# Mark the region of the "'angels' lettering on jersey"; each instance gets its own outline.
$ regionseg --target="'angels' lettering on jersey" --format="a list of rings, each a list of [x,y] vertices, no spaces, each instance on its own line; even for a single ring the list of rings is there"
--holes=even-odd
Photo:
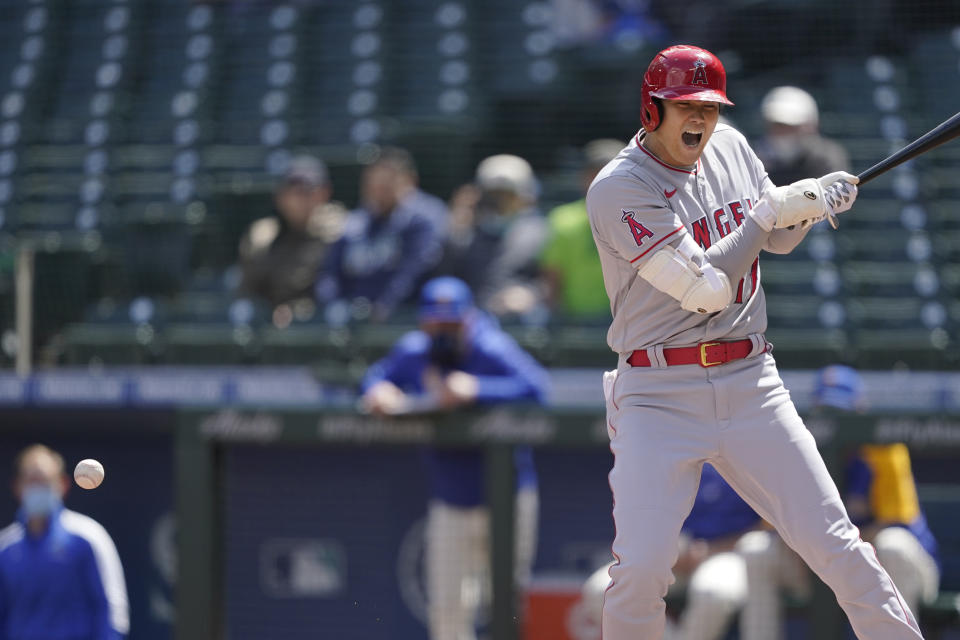
[[[745,212],[752,208],[752,203],[750,198],[729,202],[723,207],[717,208],[710,217],[704,216],[692,223],[691,230],[693,238],[701,248],[705,251],[712,246],[711,231],[721,238],[730,233],[732,229],[741,226],[745,219]],[[759,257],[753,261],[748,275],[739,280],[734,298],[734,303],[741,304],[755,293],[759,282]],[[748,278],[750,282],[749,290],[745,285]],[[714,224],[711,230],[710,221]]]

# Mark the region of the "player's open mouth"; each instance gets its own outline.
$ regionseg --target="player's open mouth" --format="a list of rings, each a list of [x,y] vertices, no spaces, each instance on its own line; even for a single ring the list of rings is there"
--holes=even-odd
[[[698,147],[701,141],[703,133],[701,132],[694,132],[684,131],[682,134],[682,140],[685,145],[691,148],[695,148]]]

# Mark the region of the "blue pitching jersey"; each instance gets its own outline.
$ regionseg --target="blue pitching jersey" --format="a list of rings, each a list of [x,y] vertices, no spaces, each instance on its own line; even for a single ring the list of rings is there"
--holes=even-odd
[[[699,489],[691,512],[683,525],[682,530],[693,538],[711,540],[741,533],[757,525],[762,520],[740,497],[710,464],[704,464]]]
[[[548,385],[548,373],[488,316],[480,312],[473,312],[466,322],[466,354],[457,369],[477,377],[479,384],[477,405],[489,405],[524,401],[542,403],[546,397]],[[454,449],[446,448],[429,448],[426,453],[426,460],[433,497],[450,504],[467,507],[484,504],[484,462],[482,453],[475,448]],[[388,380],[410,395],[424,395],[423,377],[430,364],[429,357],[431,338],[423,331],[414,331],[402,336],[386,357],[372,365],[362,383],[363,392],[382,380]],[[536,486],[536,476],[530,447],[515,447],[515,460],[518,488]]]

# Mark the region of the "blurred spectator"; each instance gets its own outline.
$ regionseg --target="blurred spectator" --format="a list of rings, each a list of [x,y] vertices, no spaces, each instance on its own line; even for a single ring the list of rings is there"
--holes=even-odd
[[[782,86],[769,91],[762,101],[761,110],[766,129],[765,135],[754,147],[774,185],[785,185],[812,175],[822,175],[835,171],[849,169],[849,157],[845,149],[835,141],[822,137],[819,132],[819,114],[816,100],[808,93],[798,87]]]
[[[331,247],[320,273],[315,290],[317,300],[325,306],[328,320],[337,323],[369,317],[376,321],[386,320],[399,305],[410,300],[424,277],[441,259],[447,220],[447,210],[444,202],[419,190],[416,165],[407,150],[387,148],[381,151],[377,159],[364,169],[361,179],[360,206],[349,214],[340,239]]]
[[[243,293],[263,298],[274,305],[312,297],[317,272],[330,245],[339,238],[346,212],[343,206],[330,200],[332,189],[326,166],[319,160],[310,156],[299,156],[294,158],[275,192],[276,214],[255,221],[241,240],[239,254],[242,273],[241,289]]]
[[[860,529],[862,539],[873,544],[878,558],[899,590],[908,608],[916,616],[921,604],[933,601],[938,594],[940,573],[937,543],[928,527],[919,503],[908,450],[904,443],[862,444],[848,460],[845,470],[844,502],[851,519]],[[784,570],[803,580],[803,588],[809,589],[809,572],[797,573],[795,567],[802,561],[773,534],[768,534],[768,540],[754,539],[751,548],[741,549],[747,562],[749,593],[741,625],[743,640],[767,640],[783,633],[781,605],[776,589],[783,584]],[[835,414],[841,420],[845,415],[865,409],[862,379],[855,370],[847,366],[831,365],[819,371],[813,399],[817,412]]]
[[[548,215],[550,236],[540,258],[540,263],[547,286],[547,298],[552,308],[567,316],[577,318],[601,317],[609,322],[610,308],[602,275],[600,260],[595,245],[587,213],[585,198],[555,208]],[[583,150],[584,163],[581,175],[581,189],[584,194],[598,172],[627,145],[619,140],[601,139],[588,143]]]
[[[860,528],[862,538],[874,545],[880,560],[901,592],[909,608],[916,613],[920,604],[934,600],[938,593],[940,572],[937,543],[930,530],[920,506],[907,447],[902,443],[863,444],[848,462],[845,473],[844,500],[852,521]],[[813,400],[817,406],[847,412],[860,411],[865,408],[862,379],[854,369],[839,365],[833,365],[820,370]]]
[[[420,329],[402,337],[385,358],[371,366],[362,384],[364,407],[377,415],[392,415],[426,410],[453,411],[475,405],[486,406],[518,401],[543,402],[547,394],[548,377],[545,371],[485,314],[474,307],[469,287],[460,279],[441,277],[429,281],[422,289],[419,316]],[[489,593],[478,593],[477,586],[490,583],[483,579],[489,566],[489,512],[485,505],[484,458],[481,450],[440,448],[424,452],[431,488],[426,531],[426,566],[429,624],[431,640],[475,640],[477,616],[482,600],[489,600]],[[530,447],[517,447],[515,453],[517,489],[515,581],[521,590],[528,582],[535,553],[538,503],[537,480]]]
[[[542,293],[538,285],[538,258],[547,235],[547,222],[536,206],[539,187],[530,164],[518,156],[503,154],[486,158],[478,165],[474,183],[460,187],[452,199],[450,231],[440,271],[464,279],[476,294],[480,306],[498,316],[530,314],[542,309]]]
[[[21,452],[15,461],[13,491],[21,506],[15,522],[0,532],[0,638],[40,638],[47,640],[114,640],[124,637],[129,629],[128,603],[122,566],[114,544],[102,526],[90,518],[64,508],[62,501],[70,485],[61,455],[41,445],[34,445]]]
[[[737,548],[744,539],[761,529],[762,521],[710,464],[704,464],[699,488],[693,507],[681,530],[679,554],[672,572],[677,579],[667,597],[686,591],[685,604],[675,624],[668,619],[665,637],[671,640],[719,640],[724,637],[734,617],[743,607],[747,597],[747,576],[745,563]],[[582,597],[590,620],[595,620],[599,638],[603,594],[609,583],[609,564],[588,578],[582,590]]]

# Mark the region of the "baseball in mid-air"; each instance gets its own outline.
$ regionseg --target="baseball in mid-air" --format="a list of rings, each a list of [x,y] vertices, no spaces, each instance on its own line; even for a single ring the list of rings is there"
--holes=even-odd
[[[94,459],[84,459],[79,462],[75,468],[74,473],[74,478],[77,484],[81,487],[88,490],[96,488],[102,483],[105,473],[103,465],[98,461]]]

